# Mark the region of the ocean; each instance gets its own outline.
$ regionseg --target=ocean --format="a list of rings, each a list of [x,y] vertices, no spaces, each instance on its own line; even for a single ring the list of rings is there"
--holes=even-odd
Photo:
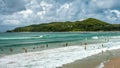
[[[78,60],[92,55],[100,53],[102,51],[111,50],[120,48],[120,32],[23,32],[21,33],[0,33],[0,63],[0,67],[5,68],[54,68],[62,65],[68,63],[73,62],[76,60]],[[85,48],[85,44],[86,46],[86,51]],[[15,60],[12,60],[13,59]]]

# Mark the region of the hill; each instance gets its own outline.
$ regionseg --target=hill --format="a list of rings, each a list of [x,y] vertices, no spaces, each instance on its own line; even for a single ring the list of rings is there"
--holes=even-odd
[[[36,25],[32,25],[28,26],[15,28],[14,30],[9,30],[6,32],[59,32],[74,31],[120,31],[120,24],[110,24],[106,22],[93,18],[88,18],[88,19],[81,21],[69,22],[71,21],[61,22],[55,22],[40,24]]]

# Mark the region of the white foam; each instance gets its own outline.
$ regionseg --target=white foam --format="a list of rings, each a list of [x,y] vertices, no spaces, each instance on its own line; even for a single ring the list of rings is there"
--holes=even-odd
[[[97,67],[95,68],[104,68],[104,62],[101,62],[103,63],[99,63],[101,64]]]
[[[117,39],[115,38],[120,38],[120,36],[113,36],[110,38]]]
[[[87,51],[86,49],[85,51],[83,46],[73,46],[58,48],[46,50],[43,51],[33,52],[19,54],[8,56],[6,56],[2,58],[0,58],[0,68],[55,68],[63,65],[64,64],[70,63],[80,59],[86,58],[86,57],[94,55],[100,53],[101,51],[105,51],[109,50],[118,49],[120,48],[120,42],[115,42],[116,41],[112,42],[102,43],[96,44],[92,44],[87,46]],[[102,46],[103,44],[103,48]]]
[[[93,39],[98,39],[100,37],[95,36],[93,37],[91,38]]]
[[[42,35],[40,36],[27,37],[12,37],[8,38],[4,37],[0,37],[0,40],[9,40],[13,39],[11,40],[18,39],[29,39],[38,38],[42,38],[46,35]]]

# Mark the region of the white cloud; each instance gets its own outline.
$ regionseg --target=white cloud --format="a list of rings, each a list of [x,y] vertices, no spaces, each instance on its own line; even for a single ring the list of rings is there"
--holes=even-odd
[[[113,1],[115,0],[91,0],[94,2],[92,3],[96,5],[96,7],[103,8],[104,9],[113,7],[115,2]]]
[[[32,15],[33,11],[29,9],[26,9],[28,10],[24,10],[17,13],[20,14],[22,14],[24,18],[27,18],[31,13]]]
[[[110,10],[111,13],[115,13],[119,19],[120,16],[120,11],[118,10]]]
[[[1,25],[13,25],[11,26],[19,25],[21,23],[17,20],[4,20]]]
[[[71,11],[70,6],[71,8],[71,4],[64,3],[66,4],[62,5],[58,10],[57,8],[57,15],[60,17],[58,18],[67,19],[69,18],[69,15],[70,17],[72,13],[69,11]]]

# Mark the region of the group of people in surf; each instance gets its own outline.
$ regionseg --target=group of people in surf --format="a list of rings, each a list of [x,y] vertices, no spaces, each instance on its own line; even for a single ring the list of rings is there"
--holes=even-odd
[[[87,43],[85,42],[86,43],[81,43],[82,46],[84,46],[84,50],[88,49],[87,48]],[[40,48],[48,48],[49,45],[47,43],[44,47],[44,45],[40,46]],[[26,54],[28,51],[28,49],[26,48],[22,48],[22,49]],[[62,46],[66,47],[69,46],[69,45],[70,44],[66,43]],[[12,52],[15,50],[13,48],[9,48],[9,51]],[[38,45],[37,47],[33,47],[33,49],[39,48]],[[4,51],[2,50],[4,49],[0,48],[1,51]],[[110,41],[106,39],[105,39],[105,41]],[[103,48],[103,43],[102,46]],[[102,52],[103,52],[103,51],[102,50]]]
[[[22,48],[22,49],[26,54],[28,51],[28,49],[26,48]],[[40,46],[40,48],[45,48],[46,47],[47,49],[48,45],[48,44],[45,46]],[[14,48],[9,48],[9,51],[12,52],[14,51]],[[39,47],[37,46],[38,47],[34,47],[31,49],[35,49]],[[2,48],[0,48],[1,51],[4,51],[4,49]]]
[[[47,44],[45,45],[41,45],[40,48],[48,48],[50,46]],[[27,53],[28,51],[28,49],[27,48],[23,48],[21,49],[25,52],[23,53]],[[14,51],[14,48],[9,48],[9,51],[12,52]],[[33,47],[32,49],[36,49],[39,48],[38,45],[37,47]],[[67,47],[68,45],[68,43],[67,43],[64,45],[63,46]],[[4,51],[3,48],[0,48],[1,51]]]

